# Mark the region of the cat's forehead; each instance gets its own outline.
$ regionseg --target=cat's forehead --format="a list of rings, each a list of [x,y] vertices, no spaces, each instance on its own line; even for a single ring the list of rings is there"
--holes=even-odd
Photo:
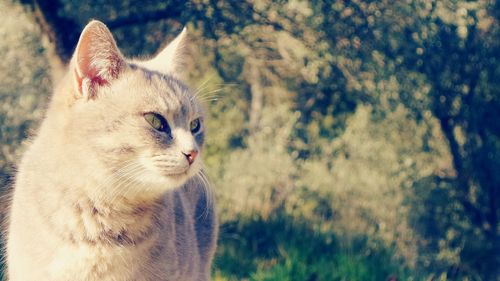
[[[183,83],[181,81],[170,75],[166,75],[140,66],[135,64],[130,64],[131,72],[132,70],[134,76],[142,80],[145,87],[145,91],[148,95],[146,102],[153,103],[147,105],[176,115],[190,115],[194,113],[199,109],[188,87]]]

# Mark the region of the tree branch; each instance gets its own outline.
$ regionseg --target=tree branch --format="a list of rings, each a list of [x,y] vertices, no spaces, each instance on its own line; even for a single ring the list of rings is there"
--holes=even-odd
[[[157,21],[164,19],[173,18],[178,18],[182,16],[182,11],[183,6],[179,5],[177,8],[169,7],[167,9],[148,13],[142,14],[135,14],[127,17],[123,17],[108,21],[105,22],[110,29],[114,29],[132,25],[136,24],[140,24]]]

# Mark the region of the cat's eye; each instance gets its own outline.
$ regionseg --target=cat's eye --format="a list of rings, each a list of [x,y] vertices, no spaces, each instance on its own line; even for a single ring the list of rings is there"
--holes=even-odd
[[[156,113],[147,113],[143,115],[145,119],[155,130],[162,131],[166,131],[169,129],[168,124],[164,117]]]
[[[190,131],[194,134],[198,133],[200,131],[201,127],[201,122],[200,118],[196,118],[190,122]]]

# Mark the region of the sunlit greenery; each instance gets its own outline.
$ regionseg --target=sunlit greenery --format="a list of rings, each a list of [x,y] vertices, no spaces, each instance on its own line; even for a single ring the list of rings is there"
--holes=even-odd
[[[60,44],[58,56],[64,63],[72,51],[75,37],[90,18],[100,19],[111,27],[121,49],[127,56],[148,56],[187,25],[191,40],[188,82],[207,105],[209,130],[204,160],[215,188],[221,222],[220,245],[214,265],[214,280],[387,280],[393,277],[399,280],[500,280],[500,105],[500,5],[493,1],[426,0],[406,1],[274,1],[266,0],[244,1],[196,0],[181,3],[176,1],[103,0],[81,1],[48,1],[56,13],[46,15],[50,22],[62,23],[56,30],[68,35]],[[36,23],[37,1],[18,1],[0,0],[0,43],[0,172],[6,184],[22,151],[24,140],[34,131],[43,114],[51,89],[51,70],[57,67],[50,52],[50,42]]]

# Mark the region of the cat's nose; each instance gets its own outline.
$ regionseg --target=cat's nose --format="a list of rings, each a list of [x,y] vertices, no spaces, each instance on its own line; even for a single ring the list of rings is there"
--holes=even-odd
[[[194,162],[197,155],[198,155],[198,151],[196,150],[192,150],[188,152],[182,152],[185,156],[188,161],[189,165],[190,165]]]

